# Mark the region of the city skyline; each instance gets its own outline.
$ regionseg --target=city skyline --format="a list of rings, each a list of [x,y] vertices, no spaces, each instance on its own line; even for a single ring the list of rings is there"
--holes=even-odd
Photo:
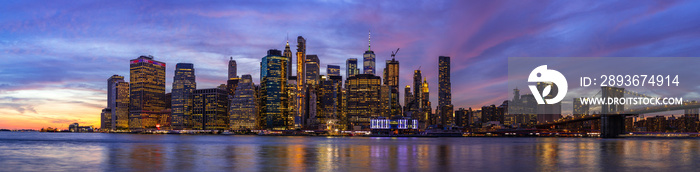
[[[698,56],[700,50],[691,49],[700,43],[698,33],[693,33],[700,25],[697,19],[663,20],[669,16],[698,15],[692,7],[698,7],[698,2],[671,3],[648,3],[626,8],[631,12],[618,12],[609,5],[605,8],[588,7],[589,5],[552,3],[516,12],[508,11],[526,4],[522,2],[501,3],[477,2],[484,6],[473,7],[460,1],[446,1],[424,7],[420,2],[367,4],[363,3],[326,3],[310,2],[293,6],[287,2],[277,2],[292,7],[274,13],[257,2],[238,6],[219,6],[215,3],[194,5],[183,2],[164,3],[156,2],[134,2],[115,5],[114,9],[101,11],[106,2],[96,2],[84,4],[5,2],[4,11],[18,15],[0,17],[0,35],[9,39],[0,41],[3,59],[14,59],[0,63],[0,108],[0,127],[13,129],[22,128],[63,127],[75,122],[85,125],[99,126],[99,112],[107,103],[107,85],[104,81],[114,74],[129,78],[129,61],[143,55],[152,55],[159,61],[169,64],[165,70],[165,92],[171,92],[176,63],[193,63],[197,72],[197,88],[214,88],[228,80],[228,61],[231,57],[238,62],[238,75],[251,74],[253,82],[260,84],[258,63],[268,49],[284,50],[287,36],[303,36],[306,40],[306,55],[319,55],[321,75],[325,75],[327,65],[340,65],[340,75],[347,79],[345,61],[350,58],[358,59],[358,69],[364,70],[361,57],[368,47],[367,31],[372,30],[372,50],[376,54],[374,74],[379,76],[391,54],[397,48],[401,48],[395,59],[400,62],[399,89],[413,84],[413,71],[420,69],[430,86],[430,102],[438,103],[438,56],[451,56],[452,103],[455,109],[469,107],[476,109],[510,99],[506,81],[507,56]],[[595,15],[573,16],[578,11],[608,12],[628,16],[639,16],[628,20],[597,23]],[[566,7],[552,16],[538,16],[536,12],[523,24],[519,20],[522,14],[542,9],[561,8]],[[321,5],[318,11],[295,12],[314,5]],[[327,16],[323,14],[339,7],[350,7]],[[107,12],[119,13],[128,18],[108,17]],[[279,23],[280,27],[261,29],[271,23]],[[679,27],[654,28],[654,25],[674,25]],[[540,47],[529,42],[538,42],[554,47]],[[148,15],[138,12],[140,8],[149,9]],[[551,37],[567,33],[567,38]],[[291,38],[291,48],[297,45]],[[676,12],[672,14],[665,12],[672,9]],[[266,19],[259,24],[255,19]],[[38,10],[21,10],[30,7]],[[378,8],[387,12],[376,12]],[[595,37],[612,36],[605,39]]]

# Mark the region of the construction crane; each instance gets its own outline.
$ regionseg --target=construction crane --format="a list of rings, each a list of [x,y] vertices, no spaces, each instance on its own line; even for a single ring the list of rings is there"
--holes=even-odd
[[[391,54],[392,59],[394,59],[396,54],[397,54],[400,48],[396,48],[398,49],[394,52],[393,50]]]

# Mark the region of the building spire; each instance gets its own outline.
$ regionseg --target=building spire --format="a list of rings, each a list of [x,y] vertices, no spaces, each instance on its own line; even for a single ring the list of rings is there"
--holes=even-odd
[[[230,60],[232,60],[232,56],[231,55]]]
[[[287,33],[286,42],[286,46],[289,47],[288,36],[288,31]]]
[[[368,51],[371,51],[371,30],[368,30]]]

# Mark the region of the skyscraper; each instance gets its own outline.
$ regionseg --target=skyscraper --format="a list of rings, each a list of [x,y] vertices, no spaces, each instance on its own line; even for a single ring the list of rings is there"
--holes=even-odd
[[[439,97],[439,101],[438,105],[442,107],[443,106],[450,105],[451,103],[451,91],[450,62],[450,57],[448,56],[439,56],[439,91],[438,95]]]
[[[318,84],[319,79],[320,75],[320,61],[317,55],[307,55],[306,58],[306,82],[311,85],[315,85]]]
[[[287,82],[286,68],[288,63],[286,58],[282,56],[280,51],[272,48],[262,60],[263,62],[261,67],[263,71],[261,75],[261,102],[263,102],[261,109],[261,116],[265,121],[266,119],[265,128],[274,129],[289,129],[293,127],[294,118],[290,117],[286,107],[287,103],[287,90],[286,86]]]
[[[315,111],[317,111],[313,129],[321,129],[323,130],[328,129],[333,126],[336,122],[338,104],[337,103],[338,91],[337,86],[338,82],[331,80],[327,76],[323,76],[320,81],[318,85],[316,90],[317,100],[317,105]]]
[[[125,130],[129,129],[129,106],[130,96],[129,87],[130,87],[128,82],[118,81],[114,87],[116,90],[114,96],[116,97],[116,101],[114,109],[111,109],[113,115],[112,116],[113,123],[112,127],[116,130]]]
[[[353,76],[359,74],[359,70],[357,64],[358,66],[358,62],[356,58],[348,58],[346,62],[346,74],[348,78]]]
[[[326,75],[329,76],[340,76],[340,66],[334,65],[327,65],[327,70]]]
[[[347,119],[349,123],[348,125],[353,126],[352,130],[369,130],[370,118],[375,117],[380,117],[381,111],[380,89],[381,85],[381,77],[370,74],[359,74],[347,79]]]
[[[228,68],[228,77],[229,79],[238,78],[237,73],[237,66],[236,61],[231,58],[233,57],[230,57]]]
[[[240,79],[237,75],[237,68],[236,61],[231,58],[229,62],[228,70],[229,74],[226,84],[226,89],[228,93],[228,95],[232,96],[235,94],[235,90]]]
[[[305,67],[306,57],[306,40],[302,36],[298,36],[297,41],[297,74],[296,78],[297,80],[296,85],[297,83],[296,102],[296,116],[294,117],[294,121],[295,127],[300,128],[303,123],[303,117],[306,113],[305,109],[306,109],[305,87],[306,85]]]
[[[195,71],[192,63],[178,63],[176,65],[175,74],[172,85],[172,125],[173,129],[178,130],[191,129],[192,127],[193,99],[193,93],[196,89],[195,75]],[[229,70],[229,77],[231,74],[231,70]]]
[[[420,103],[421,97],[421,91],[422,85],[421,78],[422,80],[422,75],[420,70],[414,70],[413,85],[413,92],[414,100]]]
[[[229,113],[230,117],[230,129],[234,130],[247,129],[255,129],[257,113],[256,100],[255,90],[251,75],[245,73],[241,78],[233,98],[231,101],[230,109]]]
[[[124,76],[114,75],[108,79],[108,107],[110,110],[109,124],[109,128],[101,128],[106,129],[115,130],[119,129],[121,130],[128,129],[129,99],[129,87],[128,82],[124,82]]]
[[[107,107],[110,109],[114,108],[114,107],[116,103],[116,95],[115,97],[116,92],[113,92],[117,90],[114,88],[116,87],[116,83],[121,81],[122,83],[124,80],[124,76],[114,75],[108,79],[108,103]]]
[[[454,121],[452,120],[453,116],[453,108],[451,105],[451,82],[450,71],[451,67],[450,62],[450,56],[439,56],[439,79],[438,102],[438,110],[442,119],[443,125],[451,125]]]
[[[406,116],[408,112],[414,97],[413,96],[412,92],[411,94],[411,89],[410,85],[406,85],[404,91],[404,106],[403,110],[404,112],[404,116]]]
[[[287,58],[288,63],[287,64],[287,70],[288,80],[289,78],[289,77],[293,76],[292,69],[293,60],[292,57],[292,52],[290,48],[290,46],[288,40],[286,42],[285,48],[283,54],[283,56]]]
[[[375,61],[375,57],[376,57],[374,53],[371,49],[370,39],[368,39],[368,49],[363,55],[363,74],[370,74],[375,75],[375,70],[376,66]]]
[[[399,62],[392,58],[392,60],[387,60],[386,63],[386,67],[384,71],[384,84],[388,86],[390,90],[390,112],[391,116],[397,116],[399,115],[401,110],[399,108],[399,93],[400,91],[398,90],[399,84]]]
[[[193,95],[192,129],[197,130],[225,130],[229,128],[228,106],[229,104],[228,96],[228,92],[223,86],[218,88],[202,89],[194,90]]]
[[[169,126],[168,120],[168,116],[162,112],[166,107],[164,98],[165,94],[165,71],[166,65],[165,63],[154,60],[153,56],[141,56],[130,61],[130,85],[129,128],[133,131],[138,131],[146,129],[155,129],[161,126]]]
[[[421,98],[420,104],[421,110],[423,114],[423,118],[426,122],[426,124],[431,125],[435,125],[437,120],[433,117],[432,116],[432,110],[431,103],[429,97],[429,85],[427,81],[427,78],[424,78],[421,88],[420,94],[421,94],[420,100]]]

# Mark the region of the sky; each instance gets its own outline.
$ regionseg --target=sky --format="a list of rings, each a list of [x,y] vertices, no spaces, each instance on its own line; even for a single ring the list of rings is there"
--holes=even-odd
[[[129,70],[128,61],[142,55],[153,55],[155,59],[166,63],[166,91],[170,91],[175,63],[194,63],[198,88],[212,88],[225,82],[228,58],[233,57],[239,66],[238,75],[251,74],[255,82],[259,84],[259,62],[269,49],[283,50],[287,37],[294,52],[297,35],[307,39],[307,54],[318,54],[321,64],[321,74],[325,74],[325,65],[341,65],[341,75],[345,76],[345,60],[349,58],[361,58],[368,45],[368,32],[371,31],[371,46],[377,57],[377,72],[382,70],[392,51],[401,48],[396,57],[400,64],[400,86],[411,85],[413,70],[420,69],[430,85],[430,101],[437,105],[438,56],[451,56],[452,103],[457,108],[479,108],[486,105],[499,104],[510,97],[507,81],[507,57],[698,57],[700,53],[700,1],[530,1],[483,1],[477,0],[431,1],[208,1],[0,1],[0,124],[0,128],[18,129],[22,128],[37,129],[48,127],[66,128],[71,123],[99,126],[101,109],[107,106],[107,78],[115,74],[128,78]]]

